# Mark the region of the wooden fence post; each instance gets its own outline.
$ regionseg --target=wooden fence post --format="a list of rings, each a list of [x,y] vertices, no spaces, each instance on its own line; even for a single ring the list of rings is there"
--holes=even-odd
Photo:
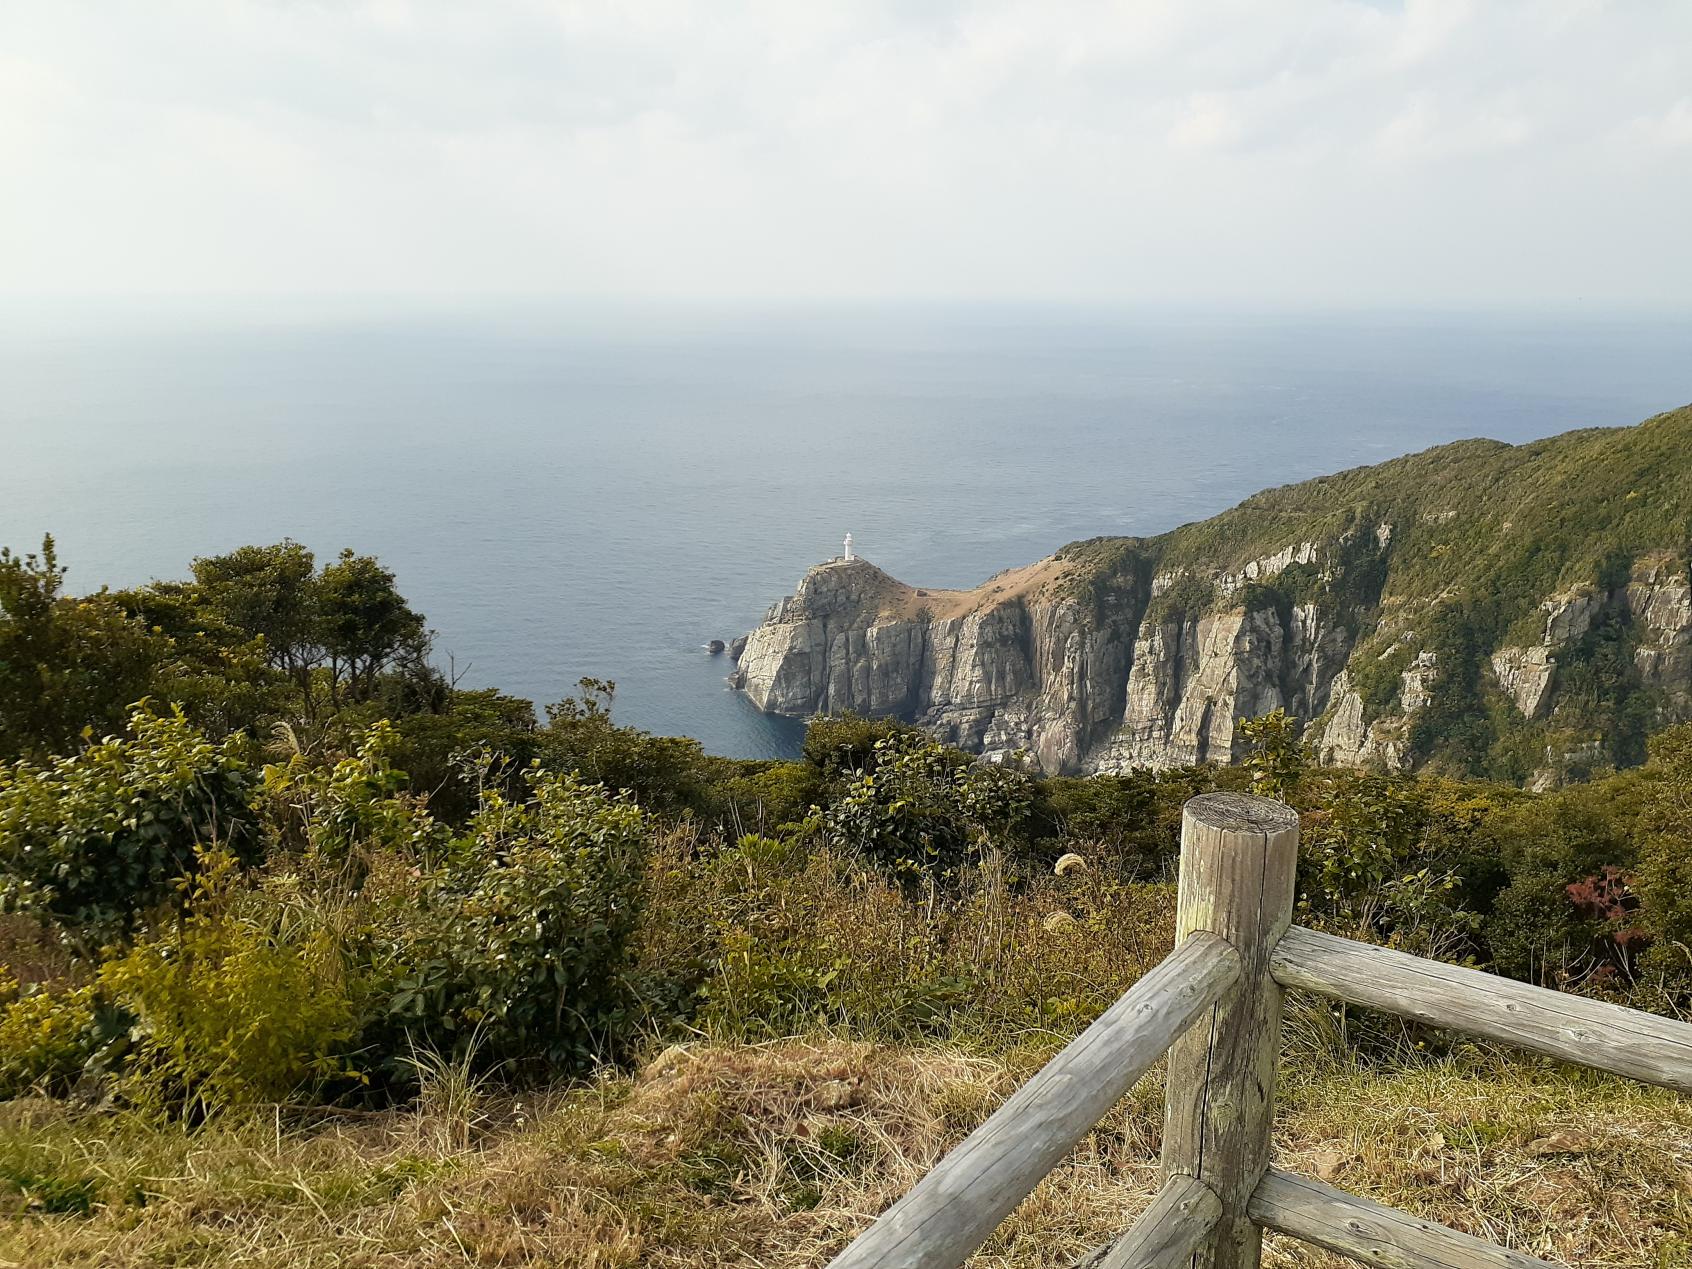
[[[1236,989],[1173,1045],[1168,1066],[1162,1176],[1189,1175],[1205,1183],[1223,1207],[1210,1246],[1193,1257],[1193,1269],[1259,1269],[1262,1237],[1246,1207],[1268,1165],[1283,992],[1270,973],[1269,953],[1292,922],[1299,825],[1297,813],[1284,804],[1253,796],[1219,793],[1195,797],[1184,807],[1176,940],[1207,930],[1229,941],[1243,958],[1244,973]]]

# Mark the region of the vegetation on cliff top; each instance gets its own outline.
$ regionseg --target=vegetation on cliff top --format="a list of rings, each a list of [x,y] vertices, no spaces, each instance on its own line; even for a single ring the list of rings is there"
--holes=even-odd
[[[1383,556],[1384,565],[1371,584],[1375,600],[1404,605],[1462,598],[1487,607],[1490,631],[1500,638],[1545,598],[1562,590],[1615,584],[1635,558],[1660,551],[1683,556],[1692,548],[1692,410],[1690,405],[1630,427],[1581,430],[1517,446],[1486,440],[1462,441],[1385,462],[1261,492],[1219,515],[1149,538],[1096,538],[1070,544],[1058,552],[1071,586],[1104,585],[1156,571],[1207,578],[1230,573],[1305,543],[1316,543],[1326,562],[1345,568],[1354,545],[1360,554]],[[1312,590],[1317,569],[1294,565],[1287,584]]]
[[[1464,441],[1390,461],[1260,493],[1218,516],[1158,538],[1162,567],[1207,566],[1229,570],[1301,542],[1332,543],[1389,525],[1393,542],[1382,595],[1404,601],[1467,594],[1497,605],[1502,629],[1556,590],[1601,583],[1618,564],[1649,551],[1685,552],[1692,543],[1692,406],[1629,427],[1581,430],[1514,447],[1493,441]]]

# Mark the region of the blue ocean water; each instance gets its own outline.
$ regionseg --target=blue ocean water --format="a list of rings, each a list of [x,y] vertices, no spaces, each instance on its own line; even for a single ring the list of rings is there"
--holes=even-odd
[[[849,530],[859,553],[912,583],[959,587],[1097,533],[1152,533],[1217,512],[1259,489],[1475,435],[1519,442],[1575,427],[1629,423],[1692,399],[1692,320],[1459,319],[1354,315],[1310,318],[865,311],[595,322],[538,317],[135,329],[89,333],[13,330],[0,337],[0,543],[26,549],[52,531],[77,590],[183,575],[191,557],[290,536],[327,555],[348,544],[387,562],[468,685],[495,685],[543,703],[564,696],[583,674],[615,679],[620,719],[740,757],[792,753],[798,726],[759,715],[722,685],[730,665],[701,646],[742,632],[814,562],[832,556]]]

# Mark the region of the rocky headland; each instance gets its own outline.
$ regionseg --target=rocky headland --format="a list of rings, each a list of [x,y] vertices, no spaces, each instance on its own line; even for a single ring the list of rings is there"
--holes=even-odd
[[[1281,708],[1307,722],[1306,738],[1322,762],[1399,769],[1429,766],[1544,785],[1639,760],[1652,729],[1692,716],[1692,407],[1628,428],[1581,431],[1520,447],[1474,440],[1264,493],[1217,517],[1154,538],[1089,539],[966,591],[913,588],[863,559],[837,559],[813,567],[747,638],[731,681],[761,710],[795,716],[851,711],[914,721],[949,743],[994,757],[1022,750],[1050,774],[1235,761],[1244,755],[1239,722]]]

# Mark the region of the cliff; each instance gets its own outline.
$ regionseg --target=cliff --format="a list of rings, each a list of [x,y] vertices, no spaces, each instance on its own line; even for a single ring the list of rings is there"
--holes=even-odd
[[[1026,750],[1046,772],[1107,771],[1241,758],[1240,721],[1282,707],[1310,724],[1305,735],[1324,762],[1402,768],[1423,765],[1544,785],[1639,760],[1649,731],[1692,716],[1692,407],[1628,428],[1586,430],[1519,447],[1474,440],[1264,493],[1217,517],[1150,539],[1090,539],[967,591],[918,590],[859,558],[815,566],[749,636],[732,680],[761,710],[799,716],[850,710],[913,720],[949,743],[992,756]]]

